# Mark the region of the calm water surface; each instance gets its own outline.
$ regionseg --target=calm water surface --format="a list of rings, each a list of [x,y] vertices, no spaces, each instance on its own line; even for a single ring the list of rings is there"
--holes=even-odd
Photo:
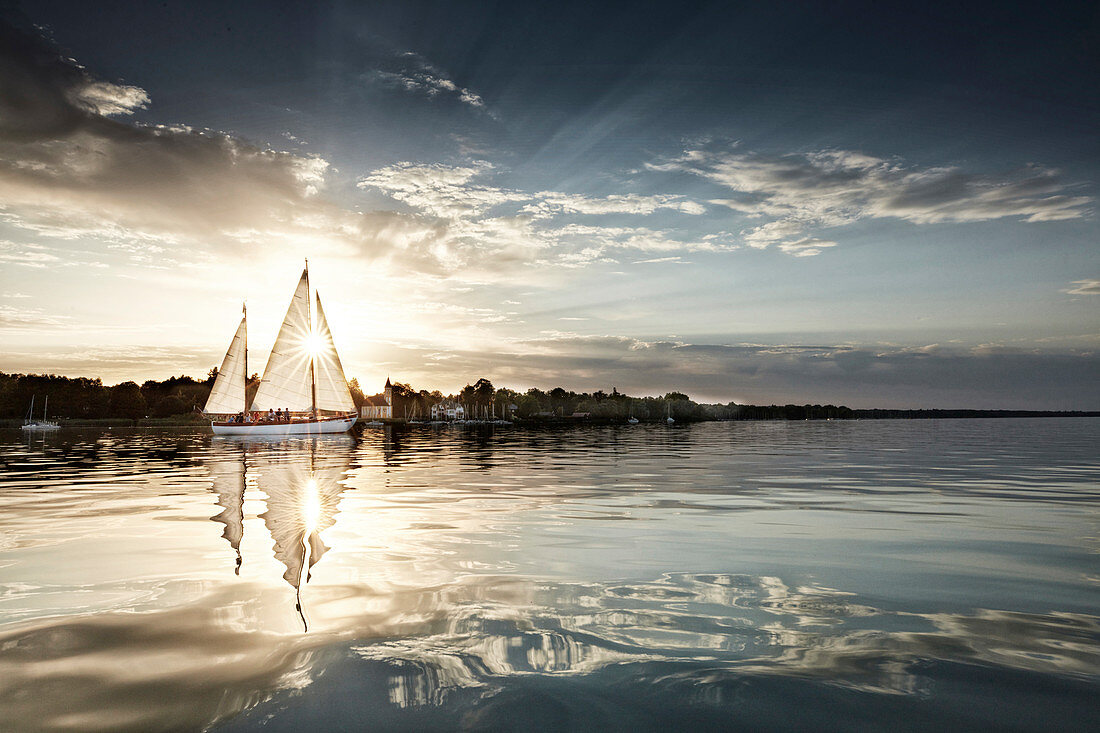
[[[362,437],[249,442],[188,431],[73,430],[41,438],[0,430],[0,728],[19,730],[621,729],[840,730],[1100,730],[1100,419],[1081,419],[746,423],[558,429],[368,429]]]

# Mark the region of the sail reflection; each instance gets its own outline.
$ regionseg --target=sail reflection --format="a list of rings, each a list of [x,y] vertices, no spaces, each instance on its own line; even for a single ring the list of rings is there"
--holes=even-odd
[[[222,507],[222,511],[209,519],[226,525],[222,536],[230,545],[236,556],[235,574],[239,575],[243,560],[240,550],[240,546],[244,533],[244,515],[243,511],[247,469],[244,446],[239,443],[216,440],[210,448],[210,457],[202,460],[213,480],[212,489],[216,496],[218,506]]]
[[[296,609],[306,630],[308,626],[301,602],[301,586],[310,580],[312,569],[329,549],[320,535],[335,524],[341,495],[345,488],[341,482],[347,475],[355,440],[345,435],[268,439],[221,437],[213,439],[212,453],[214,457],[205,462],[213,480],[213,490],[223,511],[210,519],[225,524],[224,537],[236,553],[238,574],[243,560],[240,549],[244,533],[244,496],[246,485],[251,484],[266,495],[266,510],[260,515],[273,541],[273,555],[286,567],[282,577],[295,590]]]

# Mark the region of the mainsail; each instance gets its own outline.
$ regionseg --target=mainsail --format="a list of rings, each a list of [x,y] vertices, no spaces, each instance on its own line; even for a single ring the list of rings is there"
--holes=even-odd
[[[236,413],[245,409],[245,383],[247,366],[246,323],[248,317],[244,314],[219,370],[203,412],[211,414],[223,414]]]
[[[310,410],[312,404],[312,394],[309,364],[310,356],[309,350],[311,333],[309,311],[309,297],[308,270],[304,270],[294,294],[269,358],[259,387],[251,407],[253,411],[288,408],[294,411]]]
[[[316,342],[319,347],[315,356],[315,369],[316,399],[318,409],[345,412],[356,412],[355,404],[350,392],[334,342],[318,294],[316,294]]]

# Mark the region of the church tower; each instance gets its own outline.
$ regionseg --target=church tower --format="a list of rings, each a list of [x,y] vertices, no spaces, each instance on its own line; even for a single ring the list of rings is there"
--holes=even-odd
[[[387,405],[393,407],[392,389],[392,385],[388,376],[384,389],[384,395]]]

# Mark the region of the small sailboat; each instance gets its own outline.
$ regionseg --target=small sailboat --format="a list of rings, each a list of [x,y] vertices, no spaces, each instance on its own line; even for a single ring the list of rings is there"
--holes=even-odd
[[[633,414],[633,400],[631,400],[630,407],[630,414],[628,418],[627,423],[633,425],[639,423],[639,420]]]
[[[307,261],[270,355],[263,376],[251,405],[247,404],[246,391],[247,369],[247,310],[243,310],[241,321],[228,349],[204,409],[204,414],[210,416],[213,433],[221,435],[271,436],[347,432],[356,421],[355,407],[318,294],[314,292],[316,316],[311,313],[308,265]]]
[[[22,426],[22,431],[33,432],[55,431],[59,429],[59,424],[55,421],[47,421],[48,395],[46,396],[43,408],[43,416],[41,420],[36,420],[33,418],[34,404],[34,396],[32,395],[31,405],[29,409],[27,417]]]
[[[667,415],[666,422],[671,425],[675,423],[674,419],[671,415],[671,402],[667,400],[666,405],[667,411],[666,409]]]

